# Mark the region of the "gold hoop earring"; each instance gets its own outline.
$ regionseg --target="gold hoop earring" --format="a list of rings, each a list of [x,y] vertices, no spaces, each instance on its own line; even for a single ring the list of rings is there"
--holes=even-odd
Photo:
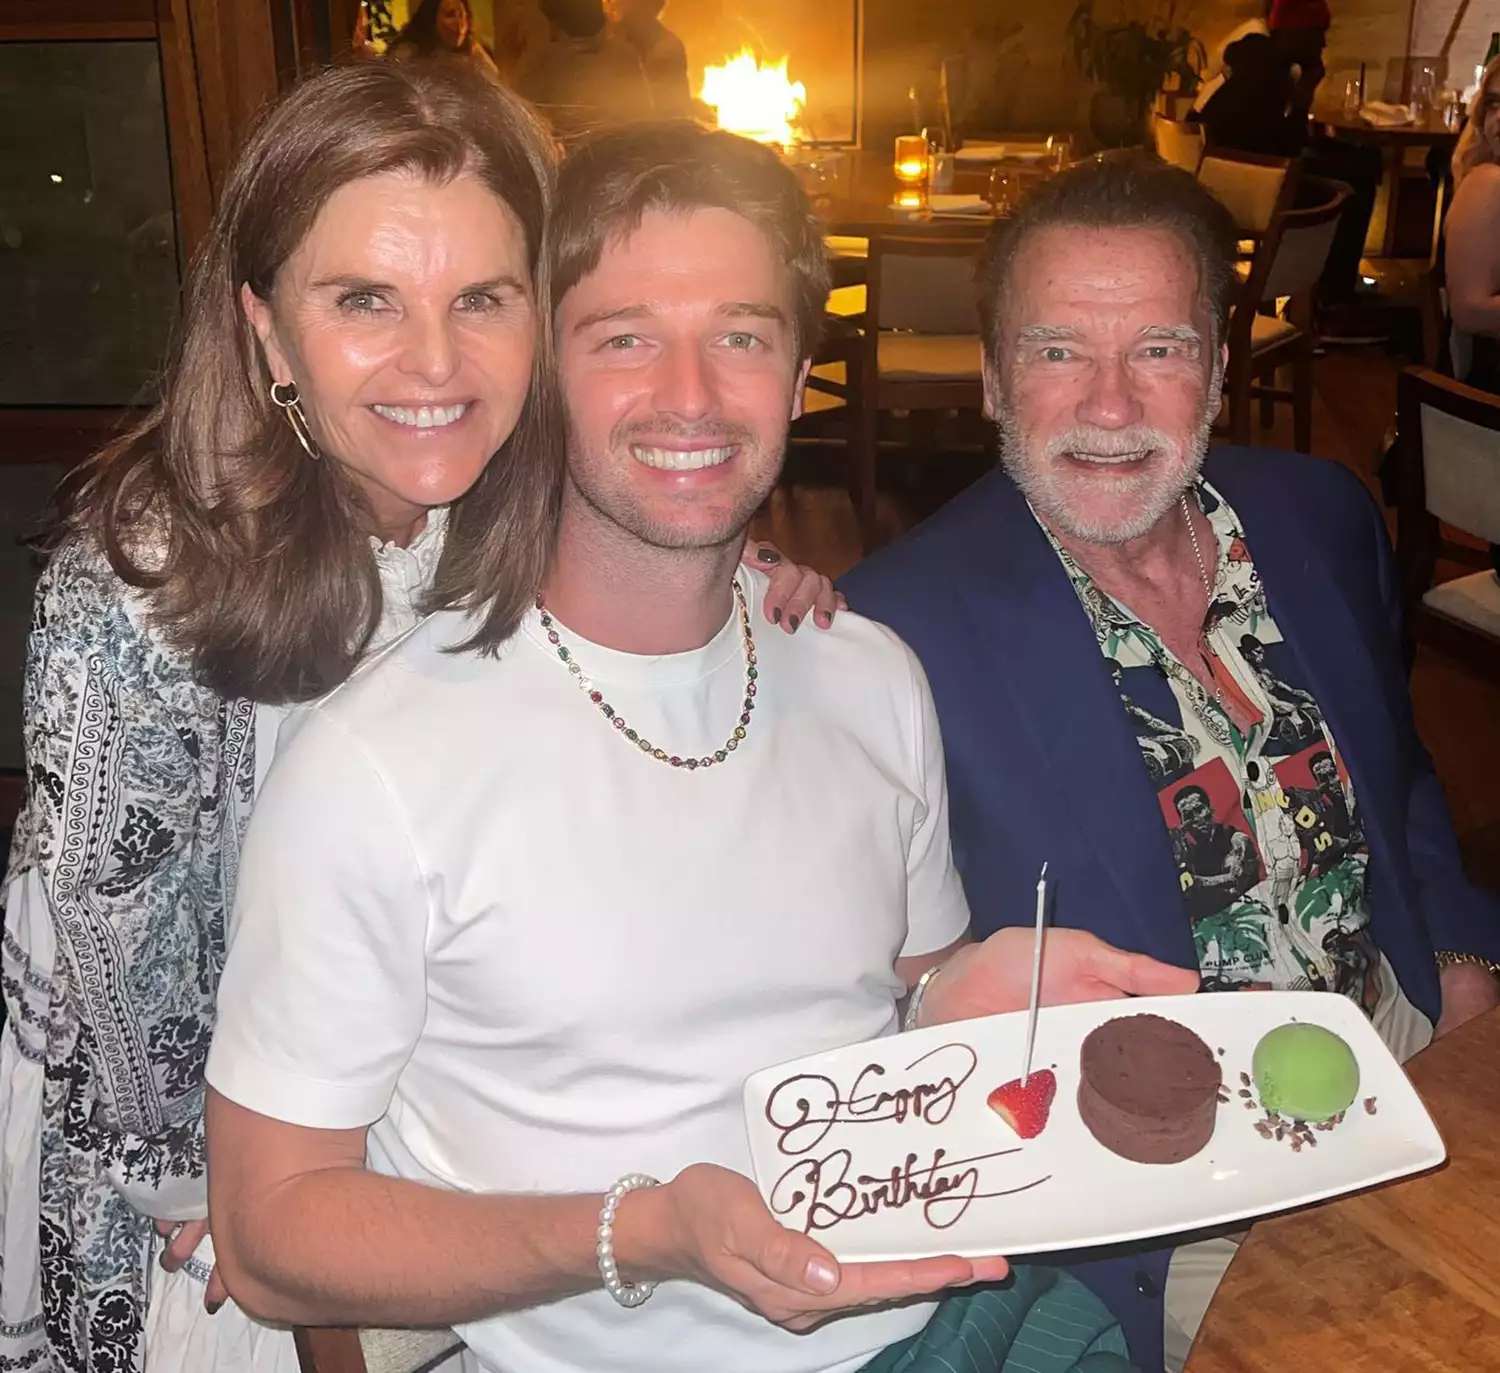
[[[322,455],[314,439],[301,404],[298,389],[294,381],[283,384],[273,382],[270,388],[270,397],[275,405],[283,411],[294,434],[303,450],[315,461],[320,459]]]

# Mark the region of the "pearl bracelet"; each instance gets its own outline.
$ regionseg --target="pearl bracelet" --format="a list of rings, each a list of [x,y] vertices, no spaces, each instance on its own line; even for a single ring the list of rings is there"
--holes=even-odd
[[[631,1191],[660,1185],[658,1180],[642,1173],[632,1173],[621,1178],[608,1192],[598,1218],[596,1252],[598,1267],[604,1288],[615,1301],[626,1308],[633,1308],[643,1304],[656,1288],[656,1282],[630,1283],[620,1280],[613,1252],[613,1225],[617,1209],[624,1196]]]

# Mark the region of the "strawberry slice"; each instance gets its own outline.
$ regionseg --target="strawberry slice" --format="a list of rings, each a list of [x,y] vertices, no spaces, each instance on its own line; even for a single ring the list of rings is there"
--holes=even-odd
[[[1044,1130],[1056,1092],[1056,1079],[1051,1069],[1042,1069],[1030,1073],[1024,1086],[1019,1078],[995,1088],[987,1097],[987,1104],[1023,1139],[1035,1138]]]

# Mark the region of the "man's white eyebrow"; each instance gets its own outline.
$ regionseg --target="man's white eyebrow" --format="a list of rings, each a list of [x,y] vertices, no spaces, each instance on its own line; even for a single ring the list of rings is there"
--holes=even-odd
[[[1076,341],[1080,336],[1078,330],[1070,326],[1042,325],[1023,326],[1017,333],[1017,342],[1022,344],[1062,341]]]
[[[1139,337],[1146,340],[1171,341],[1202,343],[1202,334],[1191,325],[1183,324],[1181,325],[1171,325],[1149,326],[1141,331]]]

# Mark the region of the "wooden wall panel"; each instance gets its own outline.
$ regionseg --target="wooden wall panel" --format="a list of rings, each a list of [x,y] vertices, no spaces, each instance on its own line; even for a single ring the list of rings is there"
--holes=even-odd
[[[1500,0],[1416,0],[1413,22],[1413,54],[1421,56],[1441,56],[1447,59],[1447,79],[1450,85],[1462,89],[1473,81],[1475,67],[1482,62],[1492,33],[1500,30]]]
[[[243,139],[262,109],[275,97],[279,86],[272,18],[272,0],[155,0],[178,212],[184,256],[190,253],[208,227],[214,206]]]
[[[155,19],[152,0],[4,0],[0,5],[0,41],[20,41],[54,39],[138,39],[155,37]]]

